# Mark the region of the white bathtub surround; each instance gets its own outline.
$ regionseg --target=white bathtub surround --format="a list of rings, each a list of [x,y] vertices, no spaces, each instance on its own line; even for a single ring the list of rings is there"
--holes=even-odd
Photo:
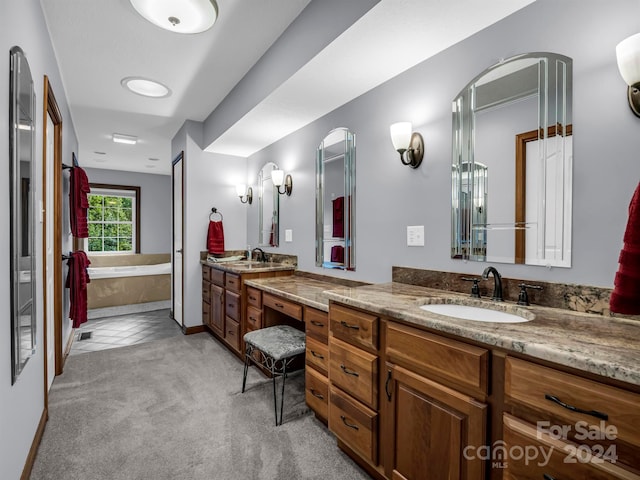
[[[171,274],[171,262],[166,263],[150,265],[126,265],[118,266],[96,267],[91,267],[87,268],[89,276],[92,280],[97,279],[114,278],[140,276]]]

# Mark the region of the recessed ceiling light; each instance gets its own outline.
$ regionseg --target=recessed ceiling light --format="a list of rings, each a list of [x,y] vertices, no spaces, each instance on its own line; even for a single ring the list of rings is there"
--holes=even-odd
[[[133,145],[137,143],[137,137],[133,136],[114,133],[112,136],[113,142]]]
[[[165,0],[161,2],[156,0],[129,0],[137,12],[148,21],[164,29],[178,33],[200,33],[205,31],[212,27],[216,20],[218,15],[218,7],[215,0]]]
[[[146,97],[159,98],[167,97],[171,95],[171,90],[167,87],[159,82],[141,77],[126,77],[121,80],[121,85],[133,93]]]

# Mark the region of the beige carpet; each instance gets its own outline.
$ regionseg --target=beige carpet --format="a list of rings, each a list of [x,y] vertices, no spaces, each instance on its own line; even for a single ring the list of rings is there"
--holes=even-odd
[[[275,427],[271,382],[251,367],[249,374],[247,392],[241,393],[242,363],[208,334],[204,333],[69,357],[64,374],[56,378],[49,397],[50,416],[30,479],[73,480],[111,480],[316,479],[365,479],[370,478],[337,448],[334,438],[304,405],[304,375],[295,374],[287,380],[283,426]]]

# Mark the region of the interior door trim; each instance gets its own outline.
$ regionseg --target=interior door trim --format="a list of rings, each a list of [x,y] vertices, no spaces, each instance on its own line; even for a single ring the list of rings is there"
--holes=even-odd
[[[182,220],[182,224],[180,225],[182,242],[181,267],[182,276],[181,287],[182,308],[181,317],[181,326],[184,333],[184,238],[185,234],[184,225],[184,189],[185,185],[184,172],[184,151],[181,151],[172,162],[172,207],[171,211],[172,221],[172,237],[171,241],[172,249],[172,274],[175,274],[175,252],[174,237],[173,233],[176,227],[175,222],[175,207],[173,204],[175,197],[175,188],[174,181],[176,168],[179,162],[182,175],[181,176],[181,198]],[[171,309],[170,314],[172,319],[175,320],[174,310],[175,308],[175,292],[174,294],[175,282],[173,277],[171,283],[172,292]]]

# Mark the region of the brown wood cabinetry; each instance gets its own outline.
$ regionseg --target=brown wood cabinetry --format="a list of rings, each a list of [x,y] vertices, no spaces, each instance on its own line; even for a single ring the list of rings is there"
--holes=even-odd
[[[328,422],[329,386],[328,376],[329,362],[328,331],[328,313],[305,305],[302,313],[304,321],[306,334],[305,375],[305,399],[307,404],[314,412],[318,418],[324,422]]]
[[[203,324],[207,326],[211,332],[238,356],[242,358],[244,350],[243,335],[248,331],[262,327],[262,296],[260,290],[252,289],[250,296],[244,283],[246,279],[274,277],[291,275],[294,270],[284,270],[261,272],[234,273],[213,266],[203,265],[202,272]],[[254,309],[248,310],[249,305]]]
[[[507,357],[505,364],[505,392],[506,412],[504,418],[504,438],[507,448],[536,440],[534,444],[538,452],[553,450],[553,454],[546,465],[534,467],[535,462],[529,462],[530,472],[537,472],[557,479],[566,478],[629,478],[640,479],[640,395],[616,387],[544,366],[522,359]],[[505,478],[535,478],[532,473],[522,474],[527,466],[517,459],[506,463]]]

